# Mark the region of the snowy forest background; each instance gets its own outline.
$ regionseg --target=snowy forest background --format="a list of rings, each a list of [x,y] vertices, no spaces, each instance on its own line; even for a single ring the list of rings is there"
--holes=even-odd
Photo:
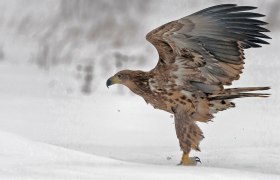
[[[280,172],[280,124],[279,120],[280,100],[280,64],[279,60],[280,34],[280,0],[246,0],[217,0],[213,1],[193,0],[153,0],[149,1],[125,0],[49,0],[42,1],[31,0],[0,0],[0,165],[0,174],[8,178],[18,177],[25,178],[75,178],[79,177],[88,178],[96,177],[91,168],[97,168],[103,179],[110,178],[106,176],[107,171],[98,169],[100,165],[110,160],[98,159],[97,167],[95,157],[104,157],[118,160],[135,173],[150,176],[149,171],[162,172],[174,169],[164,178],[173,178],[173,171],[185,178],[184,169],[177,170],[175,164],[179,162],[180,152],[174,129],[173,118],[170,114],[154,109],[146,104],[141,98],[134,95],[127,89],[120,86],[114,86],[108,90],[105,85],[106,79],[121,69],[133,69],[150,70],[156,65],[158,56],[154,47],[145,40],[145,35],[151,30],[165,23],[185,16],[209,6],[224,3],[235,3],[239,5],[249,5],[258,7],[257,12],[268,15],[261,20],[269,22],[268,26],[271,45],[245,51],[246,59],[245,69],[239,81],[235,82],[233,86],[272,86],[271,97],[267,99],[244,99],[236,100],[237,108],[218,114],[212,123],[200,125],[206,137],[201,144],[202,153],[194,153],[204,161],[201,166],[211,168],[216,166],[217,173],[239,174],[235,170],[246,172],[245,178],[260,172],[259,177],[279,178]],[[56,164],[73,156],[78,158],[72,161],[86,161],[92,158],[92,166],[78,165],[70,161],[55,168],[75,169],[73,176],[51,170],[48,165],[40,164],[42,158]],[[192,169],[191,172],[200,176],[209,175],[207,170]],[[127,165],[127,163],[145,163],[149,168],[137,172],[142,165]],[[45,144],[58,148],[55,152],[46,150]],[[65,154],[61,147],[68,149],[64,159],[60,159],[60,153]],[[132,177],[120,171],[116,173],[120,177]],[[85,157],[76,156],[77,151],[86,153]],[[53,175],[46,176],[44,169]],[[84,171],[84,166],[89,169]],[[159,177],[153,173],[153,177]],[[219,168],[228,170],[217,170]],[[81,170],[84,174],[80,175]]]

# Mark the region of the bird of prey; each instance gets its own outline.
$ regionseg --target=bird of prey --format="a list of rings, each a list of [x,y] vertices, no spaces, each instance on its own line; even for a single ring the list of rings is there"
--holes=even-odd
[[[185,17],[165,24],[153,30],[147,34],[146,38],[157,50],[159,55],[159,59],[155,68],[147,72],[142,71],[122,70],[107,80],[106,84],[108,88],[111,84],[121,84],[126,86],[134,93],[144,98],[144,100],[155,108],[174,114],[176,132],[183,155],[180,164],[183,165],[195,165],[201,160],[197,157],[188,157],[191,149],[200,151],[199,144],[204,137],[201,129],[197,126],[196,122],[208,122],[213,118],[213,114],[236,106],[232,101],[234,98],[253,97],[266,97],[270,94],[251,92],[253,91],[266,90],[270,87],[257,87],[225,88],[224,85],[231,85],[234,80],[238,80],[244,67],[244,49],[261,47],[261,44],[270,44],[263,39],[270,39],[270,37],[262,33],[270,31],[261,26],[268,24],[256,18],[265,16],[251,11],[257,7],[245,6],[238,6],[234,4],[222,4],[207,8]]]

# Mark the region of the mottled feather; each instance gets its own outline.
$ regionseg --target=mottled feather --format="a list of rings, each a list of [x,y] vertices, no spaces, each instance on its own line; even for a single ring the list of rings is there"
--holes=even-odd
[[[196,123],[195,119],[189,116],[183,106],[178,105],[172,108],[173,112],[174,110],[175,122],[175,126],[177,138],[179,139],[180,146],[183,151],[187,154],[189,153],[191,149],[192,149],[200,151],[199,144],[200,142],[204,137],[202,132]]]

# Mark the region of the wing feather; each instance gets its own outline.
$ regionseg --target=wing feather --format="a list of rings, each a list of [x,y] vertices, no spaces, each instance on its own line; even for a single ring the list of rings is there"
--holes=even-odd
[[[195,13],[175,21],[163,25],[147,34],[147,39],[155,46],[158,51],[160,60],[158,64],[164,64],[175,67],[185,78],[181,78],[181,81],[197,81],[197,74],[195,79],[188,78],[187,74],[182,74],[182,68],[194,68],[201,77],[201,83],[216,85],[230,85],[235,80],[239,79],[242,72],[244,61],[244,49],[249,48],[261,47],[262,44],[269,44],[265,39],[270,39],[270,37],[262,33],[270,31],[263,27],[260,27],[268,23],[253,18],[263,17],[264,15],[252,12],[246,12],[257,8],[249,6],[238,6],[234,4],[223,4],[204,9]],[[195,61],[199,59],[200,63],[190,63]],[[182,59],[187,62],[182,64]],[[191,72],[186,69],[186,73]]]

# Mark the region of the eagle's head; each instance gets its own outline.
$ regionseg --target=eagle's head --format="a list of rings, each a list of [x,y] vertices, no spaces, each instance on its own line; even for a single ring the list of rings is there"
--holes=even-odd
[[[106,86],[108,87],[114,84],[121,84],[126,86],[132,90],[138,85],[135,84],[140,84],[137,82],[142,81],[143,81],[143,77],[145,77],[146,73],[142,71],[141,71],[124,70],[120,71],[113,76],[109,78],[106,82]]]
[[[124,70],[120,71],[113,76],[109,78],[106,82],[106,86],[108,87],[114,84],[122,84],[124,85],[130,81],[131,77],[132,71],[128,70]]]

